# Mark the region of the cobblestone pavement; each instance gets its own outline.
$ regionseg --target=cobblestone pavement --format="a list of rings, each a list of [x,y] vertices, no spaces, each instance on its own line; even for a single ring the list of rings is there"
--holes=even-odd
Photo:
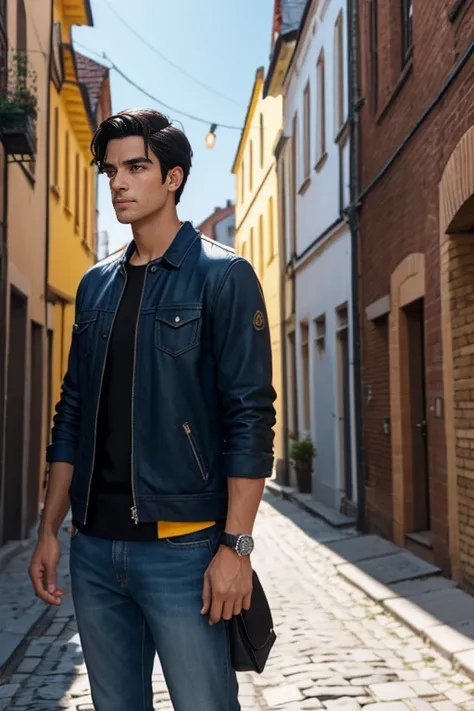
[[[338,575],[325,543],[354,534],[349,530],[336,530],[286,501],[268,495],[262,505],[256,528],[256,551],[252,559],[272,603],[278,639],[265,672],[261,675],[240,675],[242,711],[261,711],[272,709],[299,711],[323,708],[335,711],[356,711],[362,707],[367,711],[429,711],[474,710],[474,682],[454,670],[451,664],[364,594]],[[70,602],[66,601],[59,610],[49,610],[0,681],[0,710],[47,711],[66,709],[70,711],[92,711],[87,678]],[[172,709],[158,664],[154,674],[155,708],[159,711]],[[24,581],[17,567],[14,577],[20,593],[23,589]],[[63,572],[67,561],[64,555]]]

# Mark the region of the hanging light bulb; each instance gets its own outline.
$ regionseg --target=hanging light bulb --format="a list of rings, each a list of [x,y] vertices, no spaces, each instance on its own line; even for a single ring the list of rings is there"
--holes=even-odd
[[[217,128],[217,124],[211,124],[209,131],[206,136],[205,142],[208,149],[212,149],[213,148],[215,144],[216,136],[215,132]]]

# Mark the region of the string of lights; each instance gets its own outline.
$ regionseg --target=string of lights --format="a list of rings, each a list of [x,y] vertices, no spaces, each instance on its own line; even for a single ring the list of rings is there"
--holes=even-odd
[[[171,60],[158,49],[135,30],[121,15],[112,4],[109,0],[102,0],[103,3],[107,5],[110,10],[124,26],[148,48],[163,61],[174,68],[192,81],[214,94],[238,106],[245,108],[240,102],[203,82],[178,64]]]
[[[127,75],[109,56],[104,51],[100,54],[92,50],[79,42],[75,41],[75,45],[106,62],[109,69],[114,71],[125,81],[145,96],[164,108],[171,113],[183,116],[189,119],[203,124],[209,126],[209,130],[205,138],[206,146],[210,149],[214,147],[216,139],[216,130],[219,128],[230,130],[242,131],[242,126],[220,123],[215,122],[200,116],[176,108],[159,99],[141,86]]]

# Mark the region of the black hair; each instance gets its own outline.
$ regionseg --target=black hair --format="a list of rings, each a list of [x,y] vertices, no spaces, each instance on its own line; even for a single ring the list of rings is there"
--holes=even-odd
[[[175,204],[179,202],[190,172],[193,154],[191,146],[183,131],[172,125],[168,118],[158,111],[150,109],[141,109],[137,108],[123,111],[104,120],[97,129],[92,140],[91,149],[93,156],[93,164],[97,165],[102,173],[106,154],[107,145],[110,140],[133,136],[143,136],[147,157],[149,147],[158,159],[161,167],[162,177],[164,182],[169,171],[176,167],[182,168],[184,175],[182,183],[175,193]]]

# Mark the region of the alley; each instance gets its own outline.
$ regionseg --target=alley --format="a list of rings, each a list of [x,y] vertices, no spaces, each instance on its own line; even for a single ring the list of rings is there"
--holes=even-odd
[[[337,574],[333,557],[326,546],[329,542],[356,535],[349,529],[336,530],[287,501],[266,494],[256,526],[256,552],[253,559],[272,604],[278,637],[278,641],[266,670],[261,676],[241,675],[241,703],[244,711],[262,711],[267,708],[300,711],[322,708],[356,710],[363,706],[375,710],[449,711],[456,708],[474,710],[474,683],[466,676],[455,671],[450,663],[363,593]],[[59,610],[49,610],[36,626],[0,679],[0,710],[21,709],[25,711],[92,710],[86,673],[75,628],[71,604],[68,598]],[[12,601],[30,595],[26,582],[26,554],[11,563],[2,590],[2,602],[8,598]],[[158,665],[154,676],[155,708],[160,711],[172,709]],[[62,556],[61,575],[67,579],[67,556]],[[67,548],[67,533],[63,532],[64,542]]]

